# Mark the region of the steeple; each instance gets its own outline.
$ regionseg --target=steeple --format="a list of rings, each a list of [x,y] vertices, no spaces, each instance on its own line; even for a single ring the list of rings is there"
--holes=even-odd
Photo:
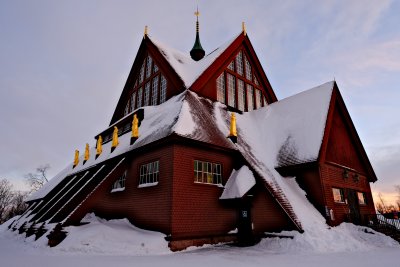
[[[199,32],[199,21],[198,19],[200,14],[197,7],[197,9],[195,13],[194,13],[197,19],[196,20],[196,37],[194,45],[191,51],[190,52],[191,58],[196,61],[198,61],[202,59],[205,55],[205,52],[201,45],[200,41]]]

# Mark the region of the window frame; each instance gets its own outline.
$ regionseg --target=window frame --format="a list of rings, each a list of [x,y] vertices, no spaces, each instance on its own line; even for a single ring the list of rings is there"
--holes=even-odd
[[[127,170],[125,170],[123,174],[115,180],[115,181],[112,185],[111,189],[111,193],[120,192],[125,190],[126,186],[126,184]]]
[[[141,188],[154,186],[158,185],[159,181],[160,169],[160,161],[159,159],[151,161],[145,162],[139,165],[139,169],[138,171],[139,175],[138,184],[138,188]],[[153,170],[157,170],[156,172]]]
[[[219,162],[213,162],[205,160],[198,159],[194,159],[192,164],[193,168],[193,180],[195,184],[206,184],[210,185],[223,186],[223,179],[222,181],[223,173],[223,166],[224,165]]]
[[[334,203],[342,204],[346,204],[345,196],[344,193],[344,189],[342,188],[336,187],[332,187],[332,195]],[[338,192],[340,196],[340,200],[337,200],[335,197],[335,190],[338,190]]]
[[[363,205],[363,206],[367,205],[367,201],[366,194],[365,192],[357,191],[357,195],[358,203],[359,205]],[[361,201],[360,196],[361,194],[363,198],[362,200],[364,201]]]

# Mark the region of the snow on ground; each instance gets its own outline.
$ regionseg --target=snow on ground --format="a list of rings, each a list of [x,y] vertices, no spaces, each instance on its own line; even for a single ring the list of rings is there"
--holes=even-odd
[[[33,237],[26,238],[14,232],[7,230],[8,222],[0,226],[0,252],[1,266],[61,266],[94,266],[99,267],[108,266],[206,266],[272,266],[276,267],[291,266],[306,267],[321,266],[327,267],[336,266],[398,266],[400,251],[400,245],[391,239],[370,229],[365,233],[365,227],[355,226],[351,224],[343,224],[338,227],[329,229],[327,227],[319,232],[319,236],[309,236],[295,232],[284,233],[288,235],[294,235],[294,239],[282,238],[265,238],[258,244],[252,247],[241,248],[228,245],[209,245],[198,248],[190,248],[186,251],[173,253],[169,251],[163,234],[139,229],[133,226],[127,220],[114,220],[106,221],[90,215],[84,219],[90,224],[77,227],[68,227],[69,235],[59,246],[52,248],[46,246],[47,238],[44,236],[37,241],[33,241]]]

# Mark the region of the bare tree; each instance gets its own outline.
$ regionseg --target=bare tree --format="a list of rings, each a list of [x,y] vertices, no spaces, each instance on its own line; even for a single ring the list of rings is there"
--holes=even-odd
[[[44,164],[46,165],[42,165],[36,168],[36,172],[34,173],[29,173],[25,175],[25,177],[31,189],[30,192],[33,192],[39,190],[44,184],[48,182],[47,176],[47,172],[50,168],[50,165],[48,164]]]
[[[11,204],[13,198],[12,187],[11,183],[6,179],[1,179],[0,182],[0,224],[4,222],[7,218],[7,214]]]
[[[6,220],[7,220],[17,215],[21,215],[27,208],[29,206],[25,203],[25,199],[28,194],[28,192],[18,191],[14,191],[13,194],[10,206],[10,210],[9,208],[7,215],[6,213]]]

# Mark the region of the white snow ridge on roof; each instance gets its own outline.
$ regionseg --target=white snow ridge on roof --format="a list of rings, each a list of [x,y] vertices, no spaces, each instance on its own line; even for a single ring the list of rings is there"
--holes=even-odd
[[[212,63],[227,49],[238,36],[237,34],[235,37],[205,56],[204,58],[198,61],[194,61],[190,56],[189,52],[185,53],[170,47],[152,37],[148,37],[154,45],[158,48],[160,52],[168,62],[182,80],[188,89]]]
[[[238,170],[233,170],[225,186],[225,188],[220,198],[221,199],[229,199],[240,198],[244,196],[256,183],[256,181],[251,171],[248,167],[244,165]]]

